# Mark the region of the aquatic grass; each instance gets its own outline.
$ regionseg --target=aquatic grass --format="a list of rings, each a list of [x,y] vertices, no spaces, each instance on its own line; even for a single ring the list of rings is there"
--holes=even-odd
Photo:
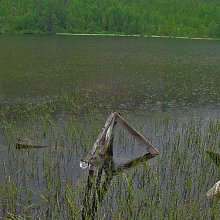
[[[0,181],[0,197],[2,210],[1,215],[10,218],[27,218],[31,216],[38,218],[80,218],[88,172],[79,170],[79,161],[92,145],[109,113],[107,106],[109,100],[102,100],[103,107],[89,107],[94,100],[89,98],[89,92],[87,97],[72,97],[64,94],[60,97],[56,97],[55,101],[48,101],[38,105],[29,104],[25,106],[14,106],[14,111],[11,106],[10,115],[5,108],[0,123],[4,130],[4,145],[8,146],[6,150],[2,150],[0,156],[1,160],[0,169],[4,171]],[[140,111],[133,112],[121,109],[121,113],[133,126],[147,137],[160,151],[160,156],[152,159],[143,164],[125,171],[125,175],[119,174],[112,179],[102,201],[98,202],[95,217],[120,219],[133,218],[154,218],[158,219],[195,218],[203,219],[208,218],[219,218],[219,199],[207,200],[205,194],[219,179],[219,172],[205,152],[206,149],[211,149],[218,153],[220,140],[218,133],[220,129],[219,120],[213,117],[209,119],[192,115],[188,117],[182,117],[172,110],[164,112],[156,109],[150,112]],[[119,156],[123,156],[123,152],[130,152],[131,158],[136,153],[134,149],[139,148],[135,140],[131,137],[121,128],[116,128],[114,144],[114,149],[118,151]],[[19,150],[15,149],[15,140],[19,136],[56,147],[45,149],[27,149]],[[126,103],[127,97],[116,96],[112,103]],[[103,189],[95,192],[97,199]]]

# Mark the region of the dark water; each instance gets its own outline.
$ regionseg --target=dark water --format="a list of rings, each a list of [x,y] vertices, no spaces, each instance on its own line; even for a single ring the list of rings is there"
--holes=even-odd
[[[177,189],[180,205],[187,203],[181,197],[185,192],[184,181],[189,174],[197,181],[200,177],[200,173],[204,173],[199,194],[204,194],[215,182],[207,182],[206,175],[207,164],[199,155],[203,154],[203,150],[210,145],[217,147],[219,140],[218,136],[213,136],[210,140],[210,120],[215,121],[219,118],[220,102],[220,46],[219,41],[209,41],[174,39],[163,39],[130,37],[68,36],[30,36],[0,36],[0,106],[5,106],[1,117],[10,123],[6,127],[2,121],[0,128],[0,176],[0,180],[7,193],[8,177],[14,178],[12,182],[20,186],[18,204],[27,204],[28,192],[31,196],[30,203],[41,203],[41,194],[47,194],[48,186],[45,160],[49,158],[49,164],[54,169],[50,177],[52,185],[61,180],[61,196],[65,197],[64,189],[67,184],[74,185],[76,194],[84,190],[88,171],[82,171],[79,166],[80,161],[95,139],[108,115],[109,109],[115,109],[123,112],[123,116],[132,124],[160,150],[161,155],[149,161],[152,166],[147,171],[151,177],[146,182],[151,184],[154,180],[154,169],[160,178],[161,193],[168,196],[161,204],[166,206],[174,203],[171,196],[170,181],[179,182]],[[70,98],[75,95],[76,90],[78,95],[80,110],[68,111],[69,107],[63,110],[45,106],[41,112],[34,111],[24,116],[21,109],[18,115],[10,109],[17,105],[22,106],[28,103],[36,104],[46,100],[56,100],[58,94],[68,94]],[[145,152],[128,134],[117,127],[114,143],[114,156],[117,162],[124,161],[131,157],[136,157]],[[56,137],[59,145],[64,145],[64,149],[56,151],[46,149],[21,151],[15,150],[13,142],[17,134],[28,138],[42,140],[53,145]],[[184,161],[190,161],[188,171],[176,169],[176,175],[170,177],[170,172],[163,167],[167,167],[171,170],[174,163],[173,160],[181,161],[180,165],[186,166]],[[71,122],[77,111],[83,112],[73,122],[79,136],[72,138]],[[188,199],[196,197],[198,190],[196,184],[190,193],[186,194]],[[154,198],[155,188],[143,188],[143,192],[147,192]],[[135,189],[140,187],[140,179],[136,176],[133,181]],[[195,138],[202,140],[201,148],[195,148]],[[189,158],[182,152],[186,145],[191,152]],[[48,123],[46,136],[42,133],[44,120]],[[182,156],[181,160],[171,156],[173,151]],[[33,207],[32,213],[41,208],[46,209],[43,205]],[[17,213],[23,213],[23,206],[16,206]],[[3,206],[0,210],[0,216],[6,216]],[[141,168],[137,168],[136,174],[144,175]],[[11,134],[12,140],[7,140],[6,130]],[[8,111],[17,116],[10,118],[10,114],[4,118]],[[198,209],[208,206],[205,200]],[[157,210],[157,204],[155,200],[153,209]],[[119,208],[116,204],[114,213],[117,213]],[[117,183],[114,194],[117,199]],[[56,194],[56,187],[50,191]],[[185,144],[189,138],[191,143]],[[217,177],[212,174],[215,181]],[[179,142],[179,148],[175,147]],[[59,177],[54,176],[59,173]],[[94,106],[98,109],[93,110]]]
[[[84,36],[0,36],[0,103],[7,103],[19,102],[23,99],[30,99],[58,93],[64,91],[70,94],[77,89],[98,92],[99,100],[104,95],[127,94],[132,93],[136,100],[135,104],[143,107],[150,104],[164,104],[172,105],[176,103],[184,106],[192,104],[203,105],[215,105],[219,103],[220,59],[220,46],[219,41],[208,41],[176,39],[156,39],[152,38],[120,37]]]

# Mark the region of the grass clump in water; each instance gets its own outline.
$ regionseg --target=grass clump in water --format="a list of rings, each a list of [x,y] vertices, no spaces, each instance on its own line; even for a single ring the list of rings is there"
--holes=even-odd
[[[31,104],[10,107],[10,111],[4,107],[1,111],[1,124],[4,134],[1,138],[0,165],[0,216],[10,218],[44,218],[56,219],[81,218],[83,201],[88,174],[88,170],[83,170],[79,168],[80,161],[92,145],[110,111],[106,106],[96,108],[95,101],[87,96],[83,97],[77,94],[73,98],[68,95],[57,96],[53,101],[42,102],[35,105]],[[172,110],[164,112],[155,108],[152,112],[140,110],[132,111],[121,110],[121,114],[157,147],[160,152],[159,156],[113,177],[103,198],[98,205],[97,212],[93,214],[95,218],[138,219],[169,219],[173,218],[206,219],[218,218],[220,205],[218,197],[208,201],[205,194],[219,179],[218,170],[204,151],[208,149],[218,152],[220,141],[219,137],[220,123],[216,117],[208,118],[204,116],[192,115],[186,117],[181,113]],[[114,144],[115,153],[114,157],[121,156],[127,152],[131,152],[130,156],[141,153],[134,149],[139,149],[137,143],[120,129],[116,129]],[[15,145],[17,137],[26,138],[53,146],[56,148],[29,149],[17,150]],[[118,97],[111,102],[116,104],[124,102],[123,98]],[[102,102],[107,104],[107,99]]]

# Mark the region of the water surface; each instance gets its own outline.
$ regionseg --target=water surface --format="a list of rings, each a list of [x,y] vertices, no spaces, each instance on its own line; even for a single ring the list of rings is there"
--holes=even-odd
[[[89,170],[82,171],[79,166],[81,160],[93,143],[111,110],[117,110],[160,151],[160,156],[126,172],[131,178],[133,192],[134,212],[138,203],[142,218],[150,218],[150,213],[155,217],[161,215],[161,207],[164,212],[162,218],[170,218],[169,206],[173,211],[178,206],[177,214],[183,212],[183,218],[190,216],[194,218],[203,216],[212,217],[212,208],[220,205],[202,198],[206,192],[218,179],[218,172],[210,160],[204,157],[204,149],[211,148],[218,152],[219,144],[219,124],[220,96],[219,92],[220,72],[220,46],[218,41],[124,37],[82,36],[39,36],[35,35],[15,36],[0,36],[0,105],[1,109],[0,134],[0,186],[4,196],[1,198],[0,216],[8,217],[8,212],[20,214],[28,213],[32,215],[51,218],[52,211],[57,218],[67,218],[71,212],[66,195],[71,192],[78,210],[81,204]],[[146,152],[131,136],[118,126],[115,131],[113,159],[118,163],[137,157]],[[106,197],[101,210],[96,216],[105,217],[105,209],[111,219],[111,213],[130,213],[123,211],[117,201],[123,202],[129,187],[122,174],[113,178]],[[18,136],[43,142],[45,144],[62,146],[58,150],[38,149],[15,150],[15,141]],[[57,201],[67,212],[58,211]],[[50,204],[45,198],[51,198]]]
[[[91,91],[101,100],[103,95],[109,94],[111,97],[119,93],[126,95],[131,93],[135,99],[135,105],[145,106],[160,103],[167,103],[171,105],[175,103],[182,105],[197,104],[201,105],[203,104],[214,105],[219,103],[220,55],[220,45],[218,41],[184,40],[186,39],[163,39],[128,37],[79,36],[44,36],[29,35],[25,36],[0,36],[0,65],[1,69],[0,78],[0,101],[10,103],[19,102],[23,99],[34,99],[38,97],[54,94],[64,91],[70,94],[77,89],[80,91]],[[126,105],[133,103],[120,103]]]

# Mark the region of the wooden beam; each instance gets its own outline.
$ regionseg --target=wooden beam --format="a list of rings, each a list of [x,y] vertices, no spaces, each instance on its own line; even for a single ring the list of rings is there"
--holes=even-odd
[[[18,138],[16,142],[16,149],[23,149],[38,148],[56,148],[58,147],[48,145],[44,145],[39,143],[34,142],[30,140]]]
[[[114,113],[116,117],[116,121],[124,127],[136,140],[148,150],[150,154],[155,155],[159,155],[159,151],[149,142],[138,132],[131,126],[116,112]]]
[[[110,115],[101,131],[92,147],[87,154],[81,161],[83,162],[90,163],[95,159],[97,159],[97,157],[99,157],[103,158],[106,154],[108,150],[108,149],[113,146],[110,146],[111,138],[112,140],[115,125],[117,122],[123,126],[136,140],[148,150],[151,155],[159,155],[159,151],[150,143],[138,132],[131,126],[116,112],[115,112]]]
[[[207,198],[212,198],[216,196],[220,197],[220,181],[218,181],[207,193]]]
[[[111,113],[111,114],[107,120],[103,128],[102,127],[102,131],[99,134],[95,142],[92,147],[89,151],[85,157],[82,161],[85,162],[89,163],[89,162],[92,158],[96,157],[96,154],[97,150],[102,143],[103,145],[103,142],[106,136],[106,134],[109,128],[112,124],[113,121],[114,123],[115,117],[115,113]],[[109,133],[111,130],[110,128]]]
[[[115,116],[114,116],[110,125],[108,129],[107,130],[106,134],[103,139],[102,143],[100,143],[101,146],[99,148],[99,152],[98,152],[100,156],[103,156],[101,157],[105,156],[106,152],[107,152],[109,147],[110,147],[110,141],[111,141],[114,130],[115,124],[116,124],[115,120]]]
[[[117,174],[124,171],[124,170],[129,169],[132,167],[134,167],[140,164],[141,163],[145,162],[151,159],[152,158],[153,158],[157,155],[153,155],[149,153],[148,153],[146,154],[145,154],[139,157],[129,161],[125,163],[121,164],[117,166],[115,166],[115,171],[113,171]]]

